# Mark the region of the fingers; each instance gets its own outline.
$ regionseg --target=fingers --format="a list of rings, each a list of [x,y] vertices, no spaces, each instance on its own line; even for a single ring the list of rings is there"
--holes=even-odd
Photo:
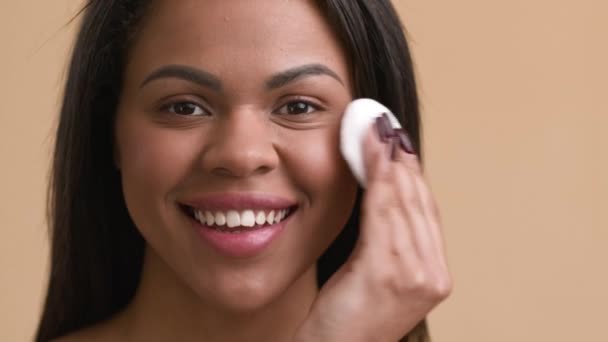
[[[408,191],[400,191],[400,199],[405,210],[413,223],[412,228],[417,239],[418,250],[422,258],[438,262],[443,269],[447,269],[444,245],[438,208],[436,203],[422,172],[418,158],[414,155],[399,151],[396,158],[395,168],[406,170],[395,177],[400,189],[412,189]]]
[[[400,270],[412,270],[419,261],[418,249],[415,244],[417,238],[412,235],[411,225],[408,215],[404,215],[403,202],[399,197],[401,190],[397,189],[400,185],[395,182],[395,172],[400,172],[391,160],[392,146],[387,142],[382,142],[374,126],[367,133],[364,142],[364,160],[366,164],[367,180],[367,188],[362,205],[362,218],[359,242],[366,245],[367,258],[376,264],[378,269],[387,266],[387,256],[398,263]],[[357,252],[361,252],[360,247]]]
[[[430,298],[443,299],[448,296],[453,285],[449,272],[445,253],[438,209],[436,203],[425,179],[417,156],[406,152],[400,149],[394,155],[395,162],[391,164],[394,171],[394,180],[397,184],[396,188],[404,212],[411,224],[407,229],[411,231],[410,236],[414,237],[413,244],[416,248],[419,258],[422,262],[410,272],[425,288]],[[407,248],[410,244],[404,244],[403,248]],[[401,238],[408,238],[404,234]]]
[[[379,227],[375,229],[373,223],[362,228],[362,237],[378,239],[379,233],[376,229],[391,229],[391,234],[384,233],[379,235],[390,236],[391,241],[385,247],[391,245],[398,245],[398,249],[405,251],[413,251],[424,260],[439,262],[441,266],[445,268],[445,256],[437,206],[423,176],[417,155],[405,151],[413,151],[411,143],[406,135],[397,136],[393,144],[389,143],[391,138],[385,139],[389,135],[394,134],[389,128],[380,126],[369,129],[365,138],[364,155],[368,184],[365,200],[363,204],[364,217],[371,216],[376,217],[375,226],[382,222],[390,227],[385,228]],[[384,131],[384,144],[381,136]]]
[[[422,259],[426,260],[432,257],[436,254],[436,245],[433,237],[429,231],[429,224],[427,214],[427,210],[425,210],[417,180],[417,175],[414,174],[414,163],[416,163],[414,155],[408,155],[400,151],[397,154],[397,161],[392,165],[395,170],[395,174],[394,181],[398,190],[396,190],[400,203],[402,209],[411,224],[409,228],[415,238],[415,244],[417,253]]]

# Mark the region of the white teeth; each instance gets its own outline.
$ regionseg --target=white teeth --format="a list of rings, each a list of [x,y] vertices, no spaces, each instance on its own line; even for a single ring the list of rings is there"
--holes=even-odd
[[[215,224],[219,226],[224,226],[222,225],[226,224],[226,217],[224,213],[220,212],[216,212],[215,215]]]
[[[231,210],[227,212],[226,219],[227,226],[231,228],[236,227],[241,225],[241,223],[240,216],[238,212],[233,210]]]
[[[214,224],[215,221],[214,216],[212,213],[207,211],[205,214],[206,224],[210,226]]]
[[[213,212],[209,211],[202,211],[195,209],[193,211],[194,218],[203,225],[212,226],[223,226],[225,225],[230,228],[240,227],[238,226],[247,227],[262,226],[266,224],[275,224],[282,221],[288,214],[288,209],[278,210],[270,210],[267,215],[264,210],[256,211],[249,209],[245,209],[240,212],[236,210],[220,211]]]
[[[256,222],[256,218],[253,211],[251,210],[246,210],[241,212],[240,223],[243,226],[248,227],[252,227],[254,226]]]
[[[284,209],[283,211],[282,209],[281,221],[284,220],[289,213],[289,209]]]
[[[255,223],[258,225],[263,225],[266,221],[266,216],[264,212],[263,211],[259,211],[256,217]]]
[[[274,219],[274,223],[277,223],[281,221],[282,219],[282,215],[283,211],[281,210],[279,210],[275,215]]]
[[[197,221],[198,220],[202,225],[206,224],[205,216],[200,211],[196,210],[194,210],[194,215]]]
[[[271,210],[269,214],[266,217],[266,221],[268,224],[272,224],[274,223],[275,211],[273,210]]]

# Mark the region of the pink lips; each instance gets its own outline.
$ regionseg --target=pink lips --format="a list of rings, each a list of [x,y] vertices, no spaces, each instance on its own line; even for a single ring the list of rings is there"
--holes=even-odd
[[[278,237],[285,227],[285,220],[276,224],[256,229],[247,230],[234,233],[215,230],[196,222],[195,223],[204,242],[208,244],[221,254],[231,257],[240,258],[252,257],[260,253],[264,250]]]
[[[298,203],[278,196],[261,193],[217,193],[191,197],[181,202],[184,204],[196,208],[204,210],[256,209],[281,209],[295,206]]]
[[[197,229],[203,242],[219,253],[228,257],[243,258],[252,257],[266,250],[279,236],[284,229],[290,218],[289,216],[280,222],[266,226],[240,229],[231,232],[211,228],[193,219],[191,221],[195,229]],[[211,194],[187,199],[181,203],[200,210],[217,211],[252,209],[283,209],[294,207],[297,203],[281,197],[259,193],[223,193],[219,194]]]

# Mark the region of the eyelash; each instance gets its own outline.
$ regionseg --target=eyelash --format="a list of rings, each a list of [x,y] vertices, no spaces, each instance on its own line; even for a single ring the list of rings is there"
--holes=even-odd
[[[203,107],[195,102],[186,100],[180,100],[163,105],[160,109],[161,111],[168,112],[181,116],[205,116],[205,113],[209,113]],[[307,115],[311,114],[315,111],[323,109],[318,105],[310,101],[305,100],[296,98],[282,105],[279,109],[295,104],[302,104],[306,105],[309,109],[312,108],[311,112],[307,111],[304,113],[293,114],[283,113],[279,113],[280,115],[297,116]],[[186,114],[181,114],[176,112],[175,109],[171,110],[173,108],[179,105],[185,105],[192,109],[192,107],[197,107],[198,110],[195,109],[194,113]]]
[[[184,116],[200,116],[204,114],[206,112],[204,108],[196,103],[191,101],[177,101],[165,105],[161,107],[161,111],[164,111],[172,113],[177,115]],[[171,110],[171,108],[173,108],[179,105],[184,105],[198,107],[200,113],[196,113],[196,109],[194,114],[181,114],[174,111],[176,110]]]
[[[303,104],[313,109],[313,112],[321,110],[322,108],[318,105],[310,101],[308,101],[304,99],[299,98],[295,98],[295,99],[289,101],[279,108],[280,109],[284,107],[295,104]],[[306,111],[305,113],[293,114],[279,114],[282,115],[296,116],[309,115],[313,113],[311,112]]]

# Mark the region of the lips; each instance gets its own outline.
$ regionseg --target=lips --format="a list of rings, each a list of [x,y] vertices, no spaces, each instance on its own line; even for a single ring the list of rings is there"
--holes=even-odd
[[[180,201],[180,207],[185,214],[190,217],[192,225],[199,233],[203,242],[221,254],[231,257],[250,257],[260,253],[271,245],[284,229],[291,216],[298,209],[297,202],[281,197],[260,193],[223,193],[221,194],[212,194],[190,198]]]
[[[262,209],[284,209],[296,206],[298,202],[286,198],[274,195],[262,193],[216,193],[190,197],[179,202],[183,204],[201,210],[223,210]]]

